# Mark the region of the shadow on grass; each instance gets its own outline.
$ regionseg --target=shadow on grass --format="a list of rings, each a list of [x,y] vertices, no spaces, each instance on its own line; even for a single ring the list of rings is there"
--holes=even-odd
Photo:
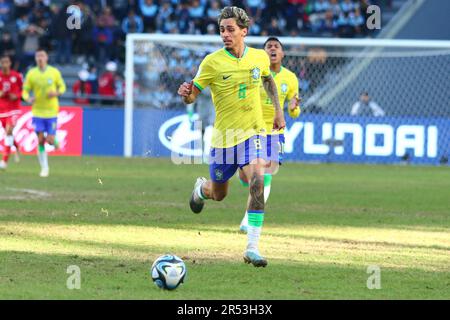
[[[188,276],[184,285],[171,293],[157,289],[151,282],[149,275],[150,261],[142,261],[128,260],[124,258],[86,257],[81,256],[0,251],[2,266],[0,270],[0,299],[178,299],[286,299],[290,300],[303,299],[449,299],[449,282],[439,273],[426,273],[413,269],[403,271],[381,268],[381,290],[369,290],[366,285],[369,275],[364,268],[345,267],[333,265],[300,264],[287,264],[280,261],[272,261],[266,269],[256,269],[242,263],[221,261],[209,264],[197,265],[187,260]],[[67,290],[66,283],[68,278],[67,269],[71,265],[78,265],[81,270],[81,290]]]

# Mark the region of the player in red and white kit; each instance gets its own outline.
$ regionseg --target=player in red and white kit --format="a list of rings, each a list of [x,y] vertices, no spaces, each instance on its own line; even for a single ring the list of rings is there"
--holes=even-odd
[[[0,162],[0,169],[6,169],[12,146],[16,146],[17,151],[19,146],[14,142],[13,131],[20,113],[20,105],[22,90],[23,79],[21,74],[11,69],[12,61],[9,56],[5,55],[5,56],[0,57],[0,64],[1,68],[0,75],[0,122],[5,130],[6,134],[4,141],[4,152],[2,160]]]

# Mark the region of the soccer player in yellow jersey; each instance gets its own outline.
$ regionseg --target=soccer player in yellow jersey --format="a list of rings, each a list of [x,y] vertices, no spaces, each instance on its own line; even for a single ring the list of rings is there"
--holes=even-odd
[[[244,256],[244,261],[258,267],[267,266],[267,260],[259,254],[258,244],[264,217],[264,178],[266,135],[260,100],[261,79],[269,96],[274,102],[274,112],[273,129],[277,130],[285,128],[285,122],[279,102],[275,83],[269,69],[270,61],[266,53],[262,50],[246,47],[244,40],[248,32],[249,18],[243,9],[235,7],[225,7],[221,12],[218,19],[220,34],[225,47],[206,56],[200,66],[197,74],[192,83],[183,83],[177,92],[186,104],[193,103],[198,95],[205,87],[210,86],[216,115],[212,138],[209,170],[211,179],[198,178],[191,196],[190,205],[192,211],[198,213],[202,210],[205,200],[222,201],[227,194],[230,179],[240,167],[249,181],[249,197],[247,208],[249,224],[248,231],[248,244]]]
[[[66,86],[59,71],[48,64],[48,56],[46,50],[38,50],[35,55],[37,66],[29,70],[26,76],[23,88],[23,99],[32,105],[33,122],[33,126],[38,137],[38,157],[41,168],[40,177],[48,177],[49,173],[48,159],[45,147],[45,143],[58,147],[56,138],[57,120],[59,109],[59,104],[58,97],[62,95],[66,90]],[[30,95],[31,91],[33,95]]]
[[[295,74],[282,66],[282,62],[285,55],[282,44],[278,38],[274,37],[269,37],[264,44],[264,49],[270,59],[270,69],[276,83],[277,87],[280,106],[283,107],[286,101],[288,101],[288,113],[293,118],[297,118],[300,114],[299,83]],[[272,174],[277,171],[282,161],[284,143],[285,141],[284,134],[284,130],[275,131],[270,130],[273,126],[274,109],[270,98],[263,89],[261,92],[261,99],[263,115],[268,133],[267,142],[268,157],[270,161],[267,165],[264,177],[264,201],[267,202],[271,188]],[[242,232],[246,233],[248,228],[248,213],[246,212],[240,226]],[[239,173],[241,184],[248,187],[248,181],[244,173],[240,169]]]

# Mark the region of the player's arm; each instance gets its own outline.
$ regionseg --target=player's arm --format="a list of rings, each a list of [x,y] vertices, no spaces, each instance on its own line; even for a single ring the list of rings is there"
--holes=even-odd
[[[295,119],[296,118],[300,115],[301,111],[300,106],[301,99],[299,96],[299,85],[298,80],[296,76],[292,76],[292,83],[290,86],[290,90],[287,97],[289,99],[288,106],[288,112],[291,117]]]
[[[19,74],[18,76],[16,85],[14,86],[12,91],[9,95],[9,99],[12,101],[16,101],[20,99],[21,97],[23,83],[22,74]]]
[[[183,102],[186,104],[192,104],[200,93],[201,91],[193,84],[193,80],[189,83],[185,82],[181,85],[180,86],[178,90],[178,94],[182,97]]]
[[[192,104],[203,89],[207,87],[212,81],[216,75],[214,67],[210,60],[211,60],[208,55],[202,62],[199,67],[197,74],[193,80],[189,83],[185,82],[179,87],[178,94],[182,97],[184,104]]]
[[[270,99],[271,99],[275,109],[274,128],[275,130],[279,130],[284,128],[286,125],[285,121],[280,104],[276,84],[271,74],[267,75],[262,78],[264,88],[268,95]]]
[[[22,96],[23,100],[30,104],[34,103],[35,99],[35,98],[30,96],[30,92],[32,91],[32,77],[30,73],[30,72],[26,74],[25,81],[23,85]]]
[[[58,97],[62,95],[66,92],[66,86],[61,74],[58,70],[56,74],[56,79],[55,83],[56,87],[56,91],[52,91],[48,92],[48,96],[49,98]]]

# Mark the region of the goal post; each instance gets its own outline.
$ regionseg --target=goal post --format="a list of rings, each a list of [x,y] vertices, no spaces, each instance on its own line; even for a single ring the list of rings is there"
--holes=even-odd
[[[450,41],[370,39],[308,38],[279,37],[286,54],[283,65],[295,73],[299,79],[302,102],[302,115],[297,122],[288,121],[287,151],[293,154],[286,159],[311,161],[378,162],[386,163],[412,159],[420,163],[437,163],[448,155],[450,147],[450,91],[448,87],[450,64]],[[197,35],[144,34],[131,34],[126,37],[126,93],[124,117],[124,156],[170,156],[170,150],[158,151],[163,144],[170,149],[171,138],[156,127],[168,128],[170,121],[183,123],[186,108],[176,94],[176,89],[184,81],[188,81],[195,76],[199,64],[205,55],[223,47],[220,36]],[[246,44],[261,49],[267,37],[246,37]],[[185,143],[197,138],[184,122],[186,135],[176,133],[186,139]],[[368,98],[362,97],[363,92],[368,93]]]

